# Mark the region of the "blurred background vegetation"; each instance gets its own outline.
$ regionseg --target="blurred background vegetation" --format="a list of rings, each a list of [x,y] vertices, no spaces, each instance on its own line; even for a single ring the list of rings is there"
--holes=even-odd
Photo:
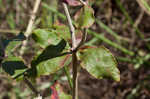
[[[104,79],[102,80],[98,80],[88,74],[85,70],[81,70],[79,78],[79,93],[80,99],[150,99],[150,72],[149,68],[150,64],[150,19],[149,15],[150,11],[149,2],[148,0],[88,0],[90,4],[93,8],[95,12],[95,16],[96,20],[95,24],[89,29],[88,33],[87,45],[97,45],[95,46],[103,45],[107,47],[114,55],[117,59],[119,68],[121,73],[121,82],[117,83],[113,81]],[[6,38],[10,38],[21,32],[24,32],[27,26],[32,10],[35,0],[0,0],[0,36]],[[62,7],[58,0],[42,0],[37,16],[34,26],[34,28],[49,28],[57,21],[61,22],[65,24],[66,20]],[[17,82],[9,77],[1,68],[0,73],[0,99],[31,99],[35,96],[30,89],[26,86],[24,82]],[[64,75],[63,71],[60,70],[58,73],[51,75],[38,78],[35,86],[36,86],[45,97],[46,99],[50,99],[51,92],[50,87],[56,80],[62,85],[64,90],[68,93],[69,88],[66,77]],[[25,60],[28,62],[32,58],[29,58],[33,56],[33,52],[31,48],[28,48],[24,56]],[[72,16],[74,16],[75,12],[80,8],[78,7],[71,7],[70,10]],[[33,42],[29,42],[28,46],[35,46]]]

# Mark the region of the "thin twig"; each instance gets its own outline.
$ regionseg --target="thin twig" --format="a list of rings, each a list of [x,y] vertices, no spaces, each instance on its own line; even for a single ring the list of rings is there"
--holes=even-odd
[[[20,0],[16,0],[16,24],[19,25],[20,15]]]
[[[64,71],[66,75],[71,89],[73,89],[73,85],[71,76],[69,72],[69,68],[70,67],[66,66],[64,67]]]
[[[27,39],[32,32],[33,25],[36,17],[36,14],[38,10],[41,0],[36,0],[33,10],[32,14],[29,21],[27,28],[25,32],[25,37],[26,35]],[[27,45],[28,39],[24,41],[23,40],[22,46],[20,51],[20,55],[24,55],[23,54]]]
[[[0,33],[8,33],[17,34],[21,32],[18,30],[12,30],[4,29],[0,29]]]
[[[140,23],[144,15],[144,10],[141,9],[141,13],[140,14],[136,20],[134,24],[134,27],[138,27],[138,26]]]
[[[73,71],[73,99],[78,99],[78,82],[77,77],[78,79],[77,68],[77,59],[76,52],[74,52],[72,53],[72,57]],[[72,42],[72,50],[74,50],[75,49],[77,45],[76,45],[75,30],[74,26],[73,26],[69,11],[68,12],[68,8],[66,4],[65,3],[61,4],[63,5],[64,9],[68,22],[70,30]]]
[[[148,4],[147,6],[146,0],[136,0],[140,7],[149,15],[150,15],[150,10]],[[147,0],[147,2],[148,2],[148,1]]]
[[[63,5],[65,12],[68,22],[70,30],[72,42],[72,48],[74,49],[76,46],[76,42],[75,33],[75,29],[72,23],[72,22],[69,12],[69,11],[67,6],[64,2]]]
[[[39,92],[37,90],[28,79],[24,76],[24,81],[33,92],[37,95],[39,95]]]
[[[133,27],[137,27],[138,29],[138,26],[140,23],[144,15],[144,10],[142,9],[141,8],[141,12],[137,18],[134,24],[133,23]],[[131,44],[130,47],[133,47],[133,45],[136,39],[136,36],[134,31],[135,31],[133,28],[131,33],[133,34],[131,34],[132,38],[131,42],[132,41],[130,44]]]
[[[86,5],[86,2],[82,0],[78,0],[84,5]]]

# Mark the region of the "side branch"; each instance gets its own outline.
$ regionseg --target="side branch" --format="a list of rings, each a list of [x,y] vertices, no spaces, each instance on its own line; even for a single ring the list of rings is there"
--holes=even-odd
[[[63,4],[64,10],[67,18],[70,30],[72,42],[72,47],[73,49],[71,50],[75,49],[76,45],[75,31],[75,29],[72,23],[72,22],[68,9],[67,5],[64,3]]]
[[[32,31],[33,26],[36,16],[36,14],[38,10],[41,0],[36,0],[36,2],[35,2],[33,10],[28,24],[27,28],[25,32],[25,36],[27,37],[27,40],[23,41],[22,46],[20,51],[20,55],[24,55],[23,54],[27,45],[29,35],[33,32]]]
[[[30,81],[24,76],[24,81],[28,86],[36,95],[40,95],[36,88],[32,85]]]

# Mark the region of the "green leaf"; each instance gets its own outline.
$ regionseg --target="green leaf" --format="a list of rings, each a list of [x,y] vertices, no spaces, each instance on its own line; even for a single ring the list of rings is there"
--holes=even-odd
[[[67,45],[65,41],[66,40],[62,40],[56,45],[50,45],[45,48],[45,50],[43,50],[43,52],[36,57],[35,58],[32,62],[31,64],[32,68],[32,73],[35,73],[31,75],[37,76],[44,75],[48,75],[54,73],[60,69],[64,66],[68,64],[69,64],[68,61],[70,54],[69,57],[67,52],[65,52],[66,50]]]
[[[2,39],[2,43],[5,51],[5,54],[10,57],[11,56],[15,56],[13,55],[14,53],[13,52],[16,47],[22,43],[20,42],[26,39],[26,38],[23,33],[21,33],[16,36],[12,38],[7,40],[8,39]]]
[[[34,30],[34,31],[32,35],[32,37],[36,42],[37,43],[43,48],[45,48],[49,45],[51,44],[56,45],[61,39],[55,32],[42,29],[38,29]]]
[[[95,20],[94,19],[94,11],[90,6],[86,5],[82,7],[81,10],[78,11],[75,16],[76,27],[79,28],[88,28],[93,24]]]
[[[90,74],[99,79],[106,78],[111,78],[116,81],[120,81],[120,73],[117,67],[117,63],[114,57],[109,50],[102,46],[98,48],[95,47],[86,49],[85,49],[82,51],[80,56],[81,62],[81,66],[89,72]]]
[[[19,41],[11,41],[8,45],[5,50],[5,54],[8,56],[14,56],[14,51],[18,44],[19,45],[22,43]]]
[[[54,73],[60,69],[65,65],[66,65],[67,60],[69,59],[67,55],[70,50],[69,49],[69,44],[63,39],[63,35],[61,36],[57,33],[57,29],[52,29],[48,31],[49,30],[40,29],[36,29],[33,34],[33,38],[44,50],[37,55],[33,60],[31,63],[31,67],[32,67],[30,71],[29,76],[35,77],[43,75],[48,75]],[[63,31],[60,31],[60,35],[62,33]]]
[[[66,61],[71,57],[66,56],[68,57],[64,56],[59,57],[53,58],[50,60],[39,63],[36,67],[37,75],[38,77],[42,75],[48,75],[56,72],[66,65],[67,65],[71,62],[69,61],[70,62]]]
[[[60,37],[66,40],[66,41],[70,39],[71,35],[70,37],[70,31],[68,26],[58,22],[56,22],[53,26],[53,28],[58,35]]]
[[[2,65],[3,70],[7,73],[12,76],[12,78],[16,77],[16,76],[21,74],[27,70],[28,69],[26,65],[25,67],[25,65],[21,59],[16,57],[8,57],[7,59],[3,60]]]
[[[21,59],[20,59],[12,56],[16,56],[14,54],[14,50],[20,43],[21,45],[21,41],[25,40],[26,38],[23,33],[21,33],[16,36],[10,39],[3,39],[2,37],[2,41],[1,43],[2,45],[0,47],[0,58],[1,58],[3,59],[0,59],[0,64],[1,62],[1,61],[3,62],[2,64],[2,69],[3,67],[4,71],[11,75],[13,77],[24,71],[23,66],[24,68],[23,64],[24,64]],[[3,61],[2,60],[3,60],[5,56],[8,56],[8,58],[7,58]],[[21,65],[20,67],[18,66]]]

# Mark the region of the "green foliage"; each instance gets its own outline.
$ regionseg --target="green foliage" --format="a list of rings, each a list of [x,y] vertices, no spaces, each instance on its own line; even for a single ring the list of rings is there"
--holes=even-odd
[[[2,66],[3,70],[9,74],[14,78],[22,78],[25,76],[29,77],[33,77],[33,79],[36,79],[36,77],[40,77],[42,75],[49,75],[55,73],[61,69],[65,66],[67,66],[71,63],[72,59],[72,53],[76,53],[76,52],[71,49],[69,45],[72,38],[70,38],[70,28],[66,25],[63,24],[58,21],[54,22],[49,22],[51,23],[49,27],[49,29],[37,29],[33,30],[32,37],[32,38],[35,42],[40,48],[38,52],[35,52],[35,55],[30,64],[30,68],[29,68],[24,64],[23,60],[17,57],[13,54],[14,50],[14,48],[18,47],[21,43],[25,38],[25,36],[21,34],[13,38],[8,40],[4,40],[3,44],[5,52],[4,53],[8,56],[6,59],[6,56],[2,62]],[[110,78],[116,81],[120,81],[120,73],[117,67],[117,63],[114,57],[110,52],[109,50],[102,46],[100,47],[86,47],[83,49],[79,47],[79,49],[77,49],[77,53],[78,51],[80,52],[79,57],[81,62],[81,66],[85,69],[92,75],[96,78],[99,79],[106,78]],[[90,27],[94,24],[95,20],[94,15],[94,10],[88,5],[83,5],[79,11],[75,14],[75,21],[73,21],[76,27],[76,36],[77,42],[81,40],[78,40],[78,39],[80,35],[83,31],[83,29],[86,29]],[[63,99],[69,99],[73,98],[71,96],[66,94],[61,90],[60,85],[55,84],[51,90],[55,92],[59,93],[58,98]],[[67,3],[73,6],[78,6],[81,4],[76,4],[72,1]],[[71,84],[72,79],[69,75],[69,72],[66,73]],[[118,49],[122,49],[125,53],[129,51],[121,47],[118,47]],[[48,6],[45,4],[43,4],[44,7],[50,10]],[[56,93],[51,94],[55,96]],[[0,50],[4,50],[1,47]],[[128,52],[132,55],[133,53]],[[63,70],[67,70],[69,69],[65,69]],[[52,11],[56,12],[55,10]],[[109,40],[104,40],[107,41]],[[118,45],[113,45],[116,46]]]
[[[20,42],[26,39],[26,37],[22,34],[24,33],[21,33],[16,36],[10,39],[2,39],[2,47],[4,47],[0,49],[4,52],[1,52],[1,54],[4,54],[8,56],[9,57],[5,58],[4,59],[2,62],[2,67],[4,71],[12,76],[12,78],[16,77],[16,76],[21,74],[27,70],[27,68],[24,63],[23,60],[15,56],[13,51],[14,51],[15,48],[20,44],[22,43]]]
[[[37,55],[31,63],[32,68],[32,72],[33,70],[35,74],[34,74],[35,76],[48,75],[54,73],[60,69],[64,66],[65,66],[68,59],[67,52],[67,51],[69,47],[69,46],[65,40],[61,38],[63,36],[59,36],[56,32],[56,31],[51,32],[47,30],[41,29],[38,29],[34,30],[33,36],[32,36],[36,43],[38,43],[42,48],[46,48],[38,55]]]
[[[42,48],[46,48],[48,45],[52,44],[56,45],[61,39],[62,38],[59,38],[57,34],[51,31],[46,30],[42,29],[38,29],[34,30],[34,31],[32,35],[33,40],[34,39],[36,43],[40,45]]]
[[[14,56],[14,52],[13,54],[15,48],[18,47],[16,46],[22,43],[19,41],[13,41],[9,43],[5,50],[5,54],[9,56]]]
[[[80,10],[77,12],[75,17],[76,25],[77,28],[89,28],[94,22],[95,21],[94,16],[94,12],[92,8],[90,6],[86,5],[82,7],[81,10]]]
[[[37,76],[43,75],[47,75],[53,73],[54,73],[60,69],[67,64],[66,63],[66,62],[68,59],[67,53],[63,52],[64,51],[66,46],[66,42],[63,40],[61,41],[56,45],[50,45],[46,48],[44,48],[46,49],[32,61],[31,65],[33,69],[36,69]]]
[[[53,25],[53,29],[55,30],[55,34],[56,32],[58,36],[66,40],[67,42],[70,38],[70,32],[69,27],[65,25],[58,22]]]
[[[111,78],[116,81],[120,81],[120,73],[118,69],[117,68],[117,63],[114,57],[109,51],[109,50],[102,46],[101,47],[95,48],[96,47],[86,49],[82,51],[82,52],[80,56],[81,61],[81,63],[82,61],[81,66],[87,70],[90,74],[99,79],[106,78]]]
[[[8,56],[14,56],[13,51],[20,43],[21,45],[21,41],[25,40],[26,38],[23,33],[21,33],[16,36],[10,39],[2,39],[2,43],[1,47],[3,47],[3,51],[4,50],[5,50],[5,54]],[[1,50],[2,48],[0,48]]]
[[[48,75],[56,72],[62,68],[63,67],[68,65],[71,61],[70,48],[68,42],[65,42],[70,40],[70,32],[69,28],[65,25],[57,21],[50,29],[35,29],[33,32],[32,37],[37,44],[43,49],[38,52],[35,56],[31,63],[31,68],[26,71],[26,67],[23,62],[17,58],[9,58],[4,60],[2,64],[3,64],[3,69],[8,73],[14,77],[14,75],[17,76],[24,73],[25,71],[28,72],[28,76],[35,76]],[[119,71],[117,68],[115,59],[112,55],[107,49],[103,47],[98,47],[100,48],[88,48],[83,50],[80,59],[81,57],[81,63],[84,68],[91,74],[97,78],[101,78],[110,77],[115,80],[118,81],[120,80]],[[75,18],[75,25],[79,28],[75,31],[77,32],[84,28],[88,28],[93,24],[95,20],[94,17],[94,13],[93,9],[89,6],[85,5],[76,13]],[[15,56],[11,53],[13,53],[13,48],[14,48],[21,43],[20,40],[24,39],[24,38],[21,34],[10,40],[5,40],[4,45],[6,49],[5,52],[8,56]]]
[[[5,59],[2,63],[2,67],[4,71],[12,76],[12,78],[16,77],[16,76],[21,74],[27,70],[27,66],[25,66],[25,65],[22,60],[23,59],[21,59],[17,57],[9,57]]]
[[[65,60],[66,58],[66,56],[60,56],[62,57],[57,57],[50,60],[45,61],[40,63],[36,66],[37,74],[37,76],[46,75],[48,75],[56,72],[62,68],[66,65],[68,65],[68,62],[65,62],[69,59]]]

